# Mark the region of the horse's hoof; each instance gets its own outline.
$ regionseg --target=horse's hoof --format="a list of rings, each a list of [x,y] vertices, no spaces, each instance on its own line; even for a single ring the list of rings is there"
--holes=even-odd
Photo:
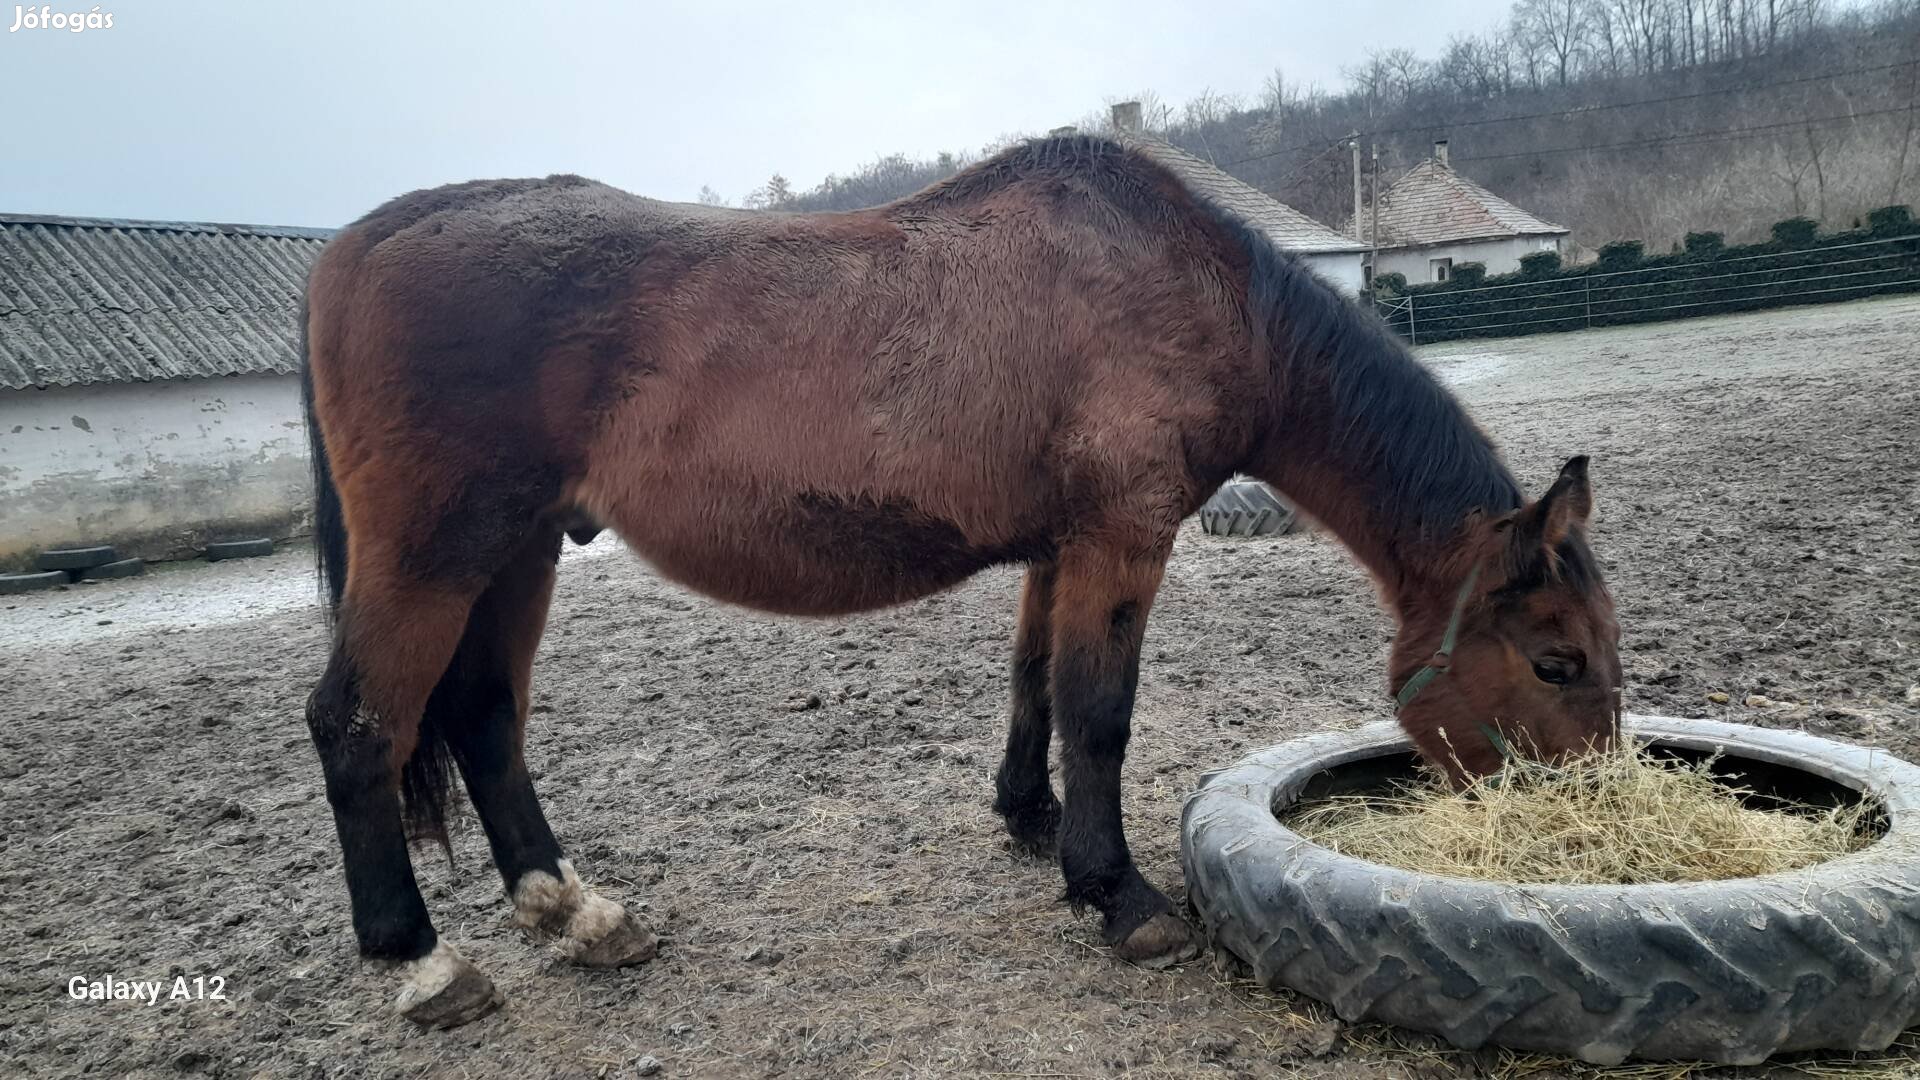
[[[504,999],[489,978],[445,941],[439,941],[428,955],[404,966],[404,982],[396,1003],[396,1010],[409,1021],[429,1029],[453,1028],[483,1017],[499,1008]]]
[[[589,893],[571,919],[561,942],[562,952],[575,964],[591,968],[617,968],[645,963],[656,956],[658,949],[657,938],[640,924],[618,904]]]
[[[1054,862],[1058,856],[1057,834],[1050,832],[1027,834],[1009,831],[1008,848],[1017,859],[1047,862]]]
[[[629,915],[621,905],[596,894],[581,882],[569,861],[563,859],[558,862],[559,877],[540,871],[528,872],[514,889],[515,921],[537,940],[556,940],[558,951],[574,964],[594,968],[614,968],[641,964],[657,954],[657,939]]]
[[[1009,848],[1016,857],[1052,862],[1058,855],[1058,833],[1061,816],[1060,804],[1049,791],[1045,799],[1012,806],[1004,798],[996,802],[994,810],[1002,817],[1009,836]]]
[[[1198,936],[1189,924],[1175,915],[1163,912],[1154,916],[1131,932],[1127,938],[1114,947],[1115,954],[1121,959],[1141,967],[1158,970],[1195,959],[1201,954],[1201,944]]]

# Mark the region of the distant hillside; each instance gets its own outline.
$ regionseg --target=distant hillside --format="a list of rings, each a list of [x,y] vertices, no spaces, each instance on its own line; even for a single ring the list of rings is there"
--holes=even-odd
[[[1428,155],[1434,139],[1447,138],[1455,168],[1525,208],[1573,228],[1576,243],[1589,249],[1615,239],[1643,239],[1649,251],[1664,250],[1690,230],[1721,229],[1733,240],[1760,237],[1775,220],[1802,214],[1842,228],[1874,206],[1920,202],[1920,0],[1838,9],[1824,0],[1521,0],[1502,31],[1453,38],[1437,58],[1397,50],[1372,54],[1346,71],[1347,85],[1335,94],[1297,86],[1276,71],[1257,95],[1208,94],[1175,109],[1143,93],[1149,129],[1315,217],[1340,227],[1352,211],[1352,165],[1345,135],[1358,131],[1369,161],[1376,145],[1383,184]],[[944,154],[929,162],[894,155],[796,194],[779,178],[747,201],[787,209],[846,209],[876,204],[910,193],[977,159],[978,154]],[[1105,116],[1094,112],[1079,123],[1083,131],[1105,128]]]

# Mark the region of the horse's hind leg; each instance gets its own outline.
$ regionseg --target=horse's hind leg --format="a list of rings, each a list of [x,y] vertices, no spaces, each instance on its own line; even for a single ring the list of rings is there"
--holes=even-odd
[[[419,724],[424,706],[461,637],[473,595],[454,588],[428,587],[382,567],[358,550],[326,672],[308,701],[307,720],[320,760],[342,850],[354,926],[362,956],[401,962],[405,981],[396,1007],[408,1018],[428,1027],[454,1026],[492,1011],[502,1000],[490,981],[438,935],[431,923],[409,860],[401,794],[403,774],[419,745]]]
[[[656,953],[655,939],[614,902],[594,894],[581,883],[545,820],[523,757],[524,735],[533,658],[544,627],[553,585],[560,537],[557,531],[543,530],[501,570],[475,606],[457,653],[429,703],[425,720],[446,740],[486,832],[495,862],[516,908],[517,922],[539,936],[557,938],[562,951],[574,962],[593,967],[614,967],[645,962]]]
[[[1166,551],[1143,551],[1151,546],[1125,534],[1083,538],[1062,549],[1051,614],[1053,647],[1051,685],[1054,720],[1060,732],[1065,801],[1060,840],[1061,863],[1071,903],[1098,907],[1104,918],[1103,936],[1121,958],[1150,967],[1164,966],[1199,954],[1193,931],[1174,913],[1167,898],[1143,878],[1131,858],[1122,824],[1121,769],[1129,736],[1145,622],[1164,570]]]
[[[996,775],[995,811],[1002,816],[1018,853],[1050,857],[1055,853],[1061,809],[1048,777],[1048,752],[1053,730],[1051,694],[1047,684],[1052,645],[1050,623],[1056,568],[1051,562],[1030,565],[1025,578],[1011,665],[1011,715],[1004,759]]]

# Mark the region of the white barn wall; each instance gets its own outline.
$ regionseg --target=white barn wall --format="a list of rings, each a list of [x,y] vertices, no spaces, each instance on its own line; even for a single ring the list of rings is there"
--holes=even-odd
[[[0,392],[0,567],[19,564],[46,547],[83,543],[115,543],[125,555],[158,558],[188,556],[207,540],[268,535],[281,538],[306,530],[311,494],[306,437],[297,375],[249,375]]]
[[[1363,254],[1358,252],[1344,253],[1299,254],[1299,259],[1311,268],[1315,274],[1330,283],[1344,295],[1350,297],[1358,296],[1364,288],[1365,280]]]
[[[1431,284],[1430,259],[1451,258],[1455,265],[1466,262],[1483,262],[1489,276],[1517,271],[1521,256],[1544,250],[1559,250],[1559,236],[1528,235],[1430,246],[1422,248],[1381,250],[1378,254],[1378,273],[1401,273],[1409,284]]]

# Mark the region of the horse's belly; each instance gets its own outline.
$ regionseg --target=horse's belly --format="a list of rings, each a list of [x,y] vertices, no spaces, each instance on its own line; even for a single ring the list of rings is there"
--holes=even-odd
[[[921,512],[904,500],[852,501],[804,494],[785,501],[742,504],[723,497],[658,498],[633,513],[612,512],[607,519],[633,549],[667,577],[691,589],[726,602],[772,612],[801,615],[835,615],[871,610],[911,601],[955,585],[990,565],[1045,556],[1045,543],[977,544],[956,525]]]

